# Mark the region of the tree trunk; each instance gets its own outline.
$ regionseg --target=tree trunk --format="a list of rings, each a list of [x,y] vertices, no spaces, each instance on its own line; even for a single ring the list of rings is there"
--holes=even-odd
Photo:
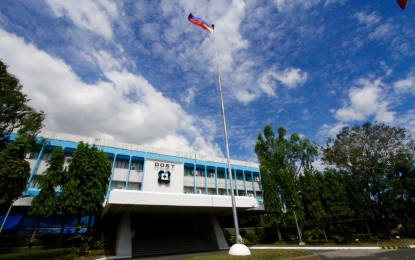
[[[282,236],[281,231],[279,226],[277,226],[277,230],[278,240],[279,243],[282,242]]]
[[[62,240],[64,232],[66,220],[66,215],[63,215],[61,221],[61,226],[60,233],[58,241],[58,243],[57,247],[60,248],[62,244]]]
[[[78,216],[76,228],[75,234],[78,234],[81,228],[81,221],[82,215],[80,214],[78,214]]]
[[[368,233],[369,233],[370,239],[372,239],[371,233],[369,227],[367,223],[367,221],[365,222]]]
[[[323,233],[324,235],[325,241],[328,241],[326,233],[324,226],[324,224],[322,224]]]
[[[91,215],[90,215],[88,220],[87,229],[87,233],[89,234],[91,230],[89,229],[91,229],[92,221],[93,216]]]

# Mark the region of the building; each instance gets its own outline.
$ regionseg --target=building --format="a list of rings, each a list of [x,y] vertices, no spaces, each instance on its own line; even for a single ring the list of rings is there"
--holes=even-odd
[[[142,256],[154,254],[226,249],[228,245],[217,219],[218,215],[232,215],[232,208],[226,159],[206,156],[194,153],[175,152],[136,145],[65,134],[43,132],[39,136],[47,140],[47,145],[29,154],[27,159],[30,163],[32,171],[28,183],[27,195],[35,196],[39,193],[38,184],[46,168],[46,162],[55,148],[61,146],[67,156],[64,164],[69,164],[71,156],[80,141],[96,146],[107,154],[112,164],[112,172],[104,204],[103,221],[113,228],[114,232],[116,255],[121,257]],[[236,208],[238,212],[258,210],[263,210],[261,179],[258,163],[231,160],[235,191]]]

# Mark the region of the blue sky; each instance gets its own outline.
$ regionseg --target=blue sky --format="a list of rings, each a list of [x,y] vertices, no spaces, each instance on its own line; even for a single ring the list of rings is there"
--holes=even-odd
[[[256,162],[254,147],[258,133],[269,123],[275,129],[283,125],[289,133],[295,132],[323,145],[326,139],[334,136],[343,127],[368,121],[403,127],[414,132],[415,128],[415,1],[410,1],[403,12],[394,0],[350,0],[198,1],[108,1],[2,0],[0,4],[0,57],[9,67],[9,71],[19,78],[32,106],[46,112],[45,130],[68,133],[180,151],[195,151],[206,155],[221,156],[225,155],[213,42],[209,33],[190,23],[186,18],[190,12],[210,23],[214,23],[226,112],[231,158]]]

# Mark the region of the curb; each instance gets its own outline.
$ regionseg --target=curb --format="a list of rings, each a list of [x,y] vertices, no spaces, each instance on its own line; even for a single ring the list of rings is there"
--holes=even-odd
[[[387,249],[385,250],[390,249],[409,249],[412,247],[410,246],[381,246],[381,249]]]

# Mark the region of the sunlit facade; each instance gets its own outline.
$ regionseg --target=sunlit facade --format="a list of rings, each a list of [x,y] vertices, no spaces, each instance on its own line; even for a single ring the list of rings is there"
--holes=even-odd
[[[229,185],[229,179],[226,159],[206,156],[196,153],[180,152],[151,148],[138,145],[108,141],[93,138],[57,133],[42,132],[39,136],[46,140],[46,145],[30,153],[27,158],[31,166],[31,173],[26,194],[36,196],[39,192],[38,184],[46,168],[46,163],[52,152],[56,147],[61,146],[66,154],[65,167],[69,164],[73,153],[80,141],[96,146],[107,154],[112,166],[112,171],[104,203],[104,219],[111,219],[113,225],[117,226],[114,237],[117,256],[142,256],[154,254],[163,249],[167,252],[180,252],[224,249],[228,247],[216,217],[222,215],[231,214],[231,201]],[[236,207],[238,211],[255,210],[263,210],[261,179],[258,163],[231,160],[231,165],[234,183],[236,199]],[[163,237],[175,240],[175,248],[168,250],[169,244],[161,241]],[[180,243],[176,241],[180,241],[184,244],[181,250]],[[165,223],[159,225],[160,221]]]

